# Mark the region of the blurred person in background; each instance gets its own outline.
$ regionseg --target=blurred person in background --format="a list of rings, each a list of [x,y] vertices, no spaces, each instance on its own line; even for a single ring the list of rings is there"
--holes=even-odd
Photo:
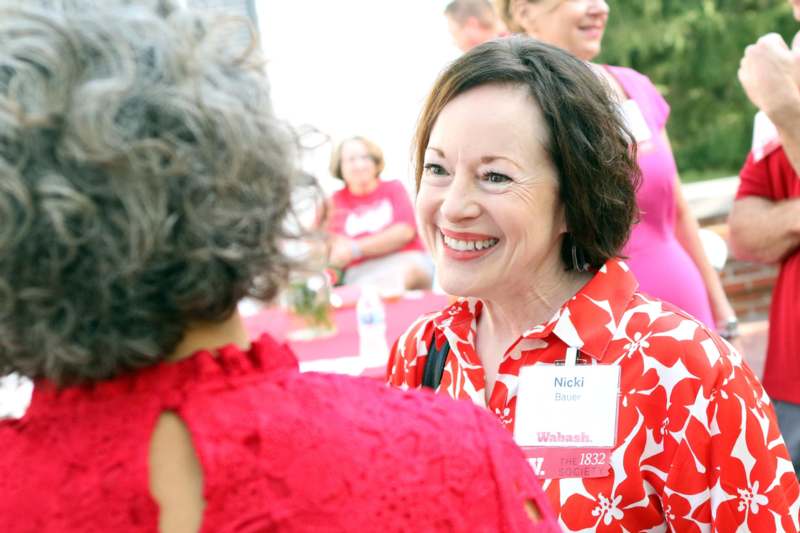
[[[687,311],[731,341],[739,336],[738,324],[734,310],[729,302],[718,274],[709,261],[699,236],[699,226],[682,193],[681,184],[666,129],[670,108],[657,89],[647,77],[629,68],[589,63],[594,71],[607,81],[620,105],[629,127],[638,145],[638,164],[642,174],[642,183],[636,194],[640,217],[622,253],[639,281],[642,292],[670,302]],[[498,11],[512,31],[521,32],[544,42],[563,48],[582,60],[590,62],[600,53],[609,7],[605,0],[496,0]]]
[[[333,151],[330,164],[330,174],[344,182],[344,187],[332,195],[330,202],[330,217],[328,228],[333,236],[330,255],[330,265],[343,271],[342,282],[346,285],[373,285],[388,291],[431,288],[433,276],[433,264],[418,235],[412,205],[407,191],[399,181],[383,181],[380,175],[384,167],[383,151],[373,142],[363,137],[351,137],[339,143]]]
[[[765,388],[774,402],[779,424],[793,460],[795,470],[800,477],[800,176],[800,33],[796,34],[791,50],[780,35],[772,33],[764,36],[746,48],[738,74],[741,83],[750,100],[770,122],[765,135],[754,134],[754,145],[740,173],[740,184],[729,220],[731,244],[734,254],[745,260],[779,265],[779,275],[773,290],[769,318],[768,342],[763,382]],[[800,21],[800,0],[791,0],[795,18]]]
[[[559,48],[520,36],[490,41],[471,50],[447,68],[434,85],[420,115],[415,148],[417,189],[416,210],[421,232],[434,259],[442,289],[461,298],[445,310],[420,317],[394,345],[386,375],[390,384],[402,388],[426,387],[488,408],[506,425],[531,460],[565,531],[798,531],[800,490],[769,399],[743,358],[708,327],[675,306],[638,292],[636,277],[618,257],[636,216],[635,186],[639,176],[631,133],[625,128],[612,95],[587,64]]]
[[[237,300],[247,295],[270,300],[297,265],[283,254],[284,243],[311,235],[292,233],[290,201],[298,174],[292,133],[273,116],[261,60],[255,46],[245,57],[223,47],[231,24],[218,24],[211,15],[182,10],[169,1],[72,1],[61,9],[46,1],[0,2],[0,334],[0,373],[16,372],[36,382],[31,404],[21,419],[0,421],[0,531],[15,532],[375,531],[555,531],[546,502],[519,449],[491,415],[466,403],[390,391],[378,382],[318,374],[299,374],[293,353],[267,335],[251,342],[236,311]]]
[[[447,22],[449,31],[455,44],[462,52],[466,52],[475,46],[502,35],[505,30],[502,23],[497,16],[490,0],[453,0],[446,7],[444,12]]]

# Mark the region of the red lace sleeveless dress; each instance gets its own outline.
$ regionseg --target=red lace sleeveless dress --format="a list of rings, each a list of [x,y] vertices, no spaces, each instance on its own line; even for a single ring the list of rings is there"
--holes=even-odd
[[[159,414],[168,409],[178,413],[189,429],[204,471],[204,532],[381,531],[534,531],[524,514],[523,500],[534,499],[549,521],[535,530],[556,531],[544,496],[516,446],[492,417],[467,402],[455,402],[431,395],[392,392],[377,381],[319,374],[299,374],[293,354],[266,335],[245,352],[229,345],[213,354],[204,350],[176,363],[164,364],[105,382],[58,390],[47,382],[37,383],[29,410],[22,419],[0,421],[0,532],[137,532],[157,530],[158,507],[149,495],[147,458],[150,437]]]

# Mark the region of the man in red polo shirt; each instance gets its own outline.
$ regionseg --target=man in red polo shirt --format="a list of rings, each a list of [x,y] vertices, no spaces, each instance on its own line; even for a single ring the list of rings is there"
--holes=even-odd
[[[729,219],[731,243],[734,254],[743,259],[765,263],[779,263],[780,273],[773,292],[766,363],[763,381],[765,389],[774,401],[780,427],[792,458],[796,472],[800,475],[800,178],[798,174],[800,170],[800,47],[796,36],[791,50],[778,34],[767,34],[746,49],[738,74],[743,87],[752,103],[760,109],[756,122],[753,147],[740,173],[741,180],[735,203]],[[790,0],[796,20],[800,20],[800,0]]]

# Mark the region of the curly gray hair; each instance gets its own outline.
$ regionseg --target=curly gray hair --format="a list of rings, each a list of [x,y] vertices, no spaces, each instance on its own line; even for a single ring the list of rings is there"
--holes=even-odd
[[[179,343],[189,322],[224,320],[243,295],[272,299],[292,267],[281,246],[290,237],[287,222],[296,173],[292,132],[274,118],[261,62],[255,48],[235,51],[225,47],[225,28],[205,15],[178,8],[171,0],[101,2],[40,0],[36,9],[27,2],[0,1],[0,370],[64,384],[102,379],[158,362]]]

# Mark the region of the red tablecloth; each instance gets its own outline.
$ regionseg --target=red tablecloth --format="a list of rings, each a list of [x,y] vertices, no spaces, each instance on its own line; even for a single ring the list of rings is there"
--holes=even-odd
[[[310,369],[324,369],[329,371],[382,377],[385,369],[385,364],[377,366],[373,364],[361,371],[353,370],[352,364],[358,355],[359,345],[355,312],[355,307],[349,306],[334,310],[336,333],[330,336],[306,341],[287,341],[301,363],[301,368]],[[447,296],[427,292],[406,296],[399,299],[385,301],[387,320],[387,342],[390,347],[416,318],[425,313],[442,309],[447,306]],[[245,325],[251,338],[256,338],[265,332],[282,341],[286,341],[286,335],[291,325],[289,316],[278,307],[269,307],[245,318]],[[321,360],[332,360],[326,363],[318,364]]]

